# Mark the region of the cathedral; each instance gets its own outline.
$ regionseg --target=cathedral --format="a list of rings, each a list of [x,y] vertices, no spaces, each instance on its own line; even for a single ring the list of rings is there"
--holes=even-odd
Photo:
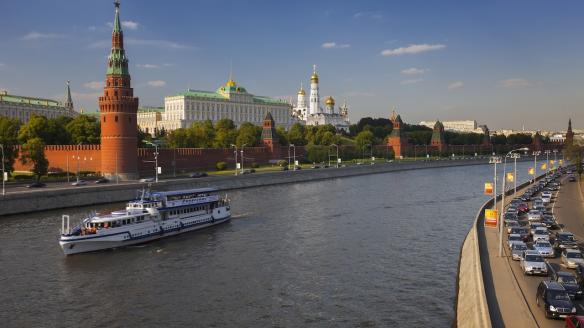
[[[307,125],[325,125],[330,124],[339,130],[349,131],[349,127],[350,123],[348,115],[348,108],[346,101],[337,109],[335,109],[335,100],[330,96],[326,97],[324,108],[320,106],[319,85],[319,77],[316,71],[316,64],[313,68],[313,73],[311,77],[309,104],[306,103],[306,94],[302,84],[298,93],[297,103],[293,110],[293,115],[303,122]]]

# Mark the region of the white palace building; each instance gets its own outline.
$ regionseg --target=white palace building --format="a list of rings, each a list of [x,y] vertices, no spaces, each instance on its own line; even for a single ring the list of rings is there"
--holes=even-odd
[[[311,87],[308,107],[306,101],[306,94],[302,84],[300,89],[298,92],[297,104],[293,109],[293,115],[297,117],[299,120],[304,121],[306,125],[323,125],[330,124],[334,126],[339,130],[349,131],[350,122],[348,115],[348,107],[345,102],[338,110],[335,110],[335,100],[329,95],[325,100],[325,106],[323,109],[320,105],[319,86],[319,77],[316,71],[316,64],[313,68],[313,72],[310,85]]]
[[[215,91],[204,91],[188,89],[187,91],[171,96],[164,97],[164,111],[145,111],[138,114],[138,124],[143,131],[153,134],[156,129],[170,131],[177,129],[190,127],[193,122],[209,120],[215,123],[221,119],[227,118],[232,120],[237,127],[246,121],[261,126],[267,113],[270,112],[277,126],[283,126],[286,130],[298,121],[291,113],[292,106],[284,100],[252,95],[243,87],[230,78],[227,82]]]

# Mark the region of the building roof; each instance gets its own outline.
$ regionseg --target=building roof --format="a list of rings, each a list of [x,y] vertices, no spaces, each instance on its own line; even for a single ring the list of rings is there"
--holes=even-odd
[[[196,90],[192,89],[187,89],[185,92],[181,92],[173,96],[180,96],[198,98],[206,98],[220,100],[229,100],[229,93],[240,93],[247,94],[252,97],[254,103],[277,105],[281,105],[288,104],[285,100],[278,99],[265,96],[256,96],[248,93],[246,89],[240,85],[235,82],[234,80],[230,79],[227,83],[219,87],[215,92],[211,91]]]
[[[138,112],[164,112],[164,107],[140,107],[139,109],[138,107]]]
[[[61,103],[55,100],[41,98],[22,96],[14,95],[10,95],[5,91],[0,93],[0,101],[5,102],[10,102],[15,103],[35,105],[39,106],[58,107],[64,107]]]

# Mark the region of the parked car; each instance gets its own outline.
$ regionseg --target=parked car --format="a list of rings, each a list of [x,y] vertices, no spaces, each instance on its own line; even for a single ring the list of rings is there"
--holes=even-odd
[[[545,313],[546,318],[563,318],[571,315],[576,314],[577,310],[570,298],[564,287],[557,282],[553,281],[541,281],[538,287],[536,295],[536,302],[538,306],[542,306]]]
[[[533,275],[535,274],[547,276],[548,274],[548,269],[547,264],[542,256],[535,250],[528,250],[523,253],[521,258],[520,263],[522,269],[525,275]]]
[[[523,242],[515,242],[517,243],[513,243],[511,247],[512,259],[513,260],[519,261],[524,251],[528,250],[528,249],[527,245]]]
[[[578,247],[578,246],[575,239],[573,234],[569,232],[557,232],[555,237],[554,246],[557,249],[573,249]]]
[[[70,184],[73,186],[82,186],[87,185],[87,182],[84,180],[79,180]]]
[[[571,268],[576,269],[579,264],[583,264],[584,266],[584,258],[579,250],[575,249],[566,249],[562,252],[561,256],[561,259],[562,263],[566,265],[567,268]]]
[[[46,184],[39,182],[34,182],[26,186],[28,188],[41,188],[46,186]]]
[[[190,178],[201,178],[206,177],[209,175],[205,172],[194,172],[189,175]]]
[[[256,172],[255,169],[251,168],[253,169],[246,169],[241,173],[244,174],[251,174]]]
[[[93,183],[98,184],[108,183],[110,181],[107,178],[103,177],[101,178],[100,178],[94,181],[96,182]]]
[[[571,315],[571,316],[566,317],[565,323],[565,327],[570,328],[580,328],[584,327],[584,316]]]
[[[143,178],[139,180],[139,182],[146,183],[150,182],[154,182],[156,180],[153,178]]]
[[[536,241],[533,245],[534,248],[541,256],[546,257],[551,257],[551,258],[555,257],[555,252],[551,244],[547,241],[539,240],[541,241]]]
[[[576,299],[580,299],[582,296],[582,289],[577,280],[575,275],[571,272],[561,271],[556,272],[554,271],[551,276],[552,280],[557,282],[562,285],[571,298]]]
[[[508,237],[507,244],[508,242],[508,247],[511,248],[514,243],[524,243],[523,238],[518,234],[509,234]]]

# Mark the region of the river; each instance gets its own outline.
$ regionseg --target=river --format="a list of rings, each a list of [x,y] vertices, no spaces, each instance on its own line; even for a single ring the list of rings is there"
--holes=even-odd
[[[407,171],[249,189],[230,192],[233,219],[227,224],[142,245],[114,250],[64,257],[57,243],[62,214],[69,214],[77,221],[92,209],[80,208],[0,218],[0,326],[5,327],[164,327],[178,326],[201,327],[393,327],[450,326],[454,318],[454,305],[459,250],[479,207],[487,198],[483,193],[483,185],[493,174],[492,165]],[[519,180],[525,180],[528,163],[518,163]],[[94,208],[102,212],[121,208],[124,204],[111,204]]]

